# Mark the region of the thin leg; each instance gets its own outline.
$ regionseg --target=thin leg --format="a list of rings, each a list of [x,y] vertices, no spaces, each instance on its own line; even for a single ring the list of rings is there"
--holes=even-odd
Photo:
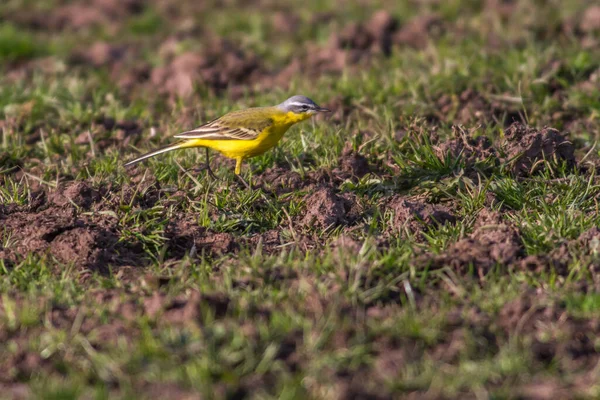
[[[214,180],[219,180],[219,178],[215,175],[210,166],[209,150],[208,147],[205,147],[206,155],[206,168],[211,178],[216,179]]]
[[[196,173],[200,173],[201,171],[205,170],[208,172],[209,176],[215,180],[220,180],[212,170],[210,166],[209,150],[206,146],[205,148],[206,154],[206,161],[204,165],[200,167],[187,169],[186,172],[193,171]]]

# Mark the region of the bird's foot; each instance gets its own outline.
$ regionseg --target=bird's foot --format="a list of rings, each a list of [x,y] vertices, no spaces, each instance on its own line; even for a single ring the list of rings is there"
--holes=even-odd
[[[198,174],[204,171],[207,171],[208,175],[213,179],[217,181],[221,180],[212,170],[209,165],[202,165],[204,166],[193,168],[189,168],[191,169],[186,170],[186,172],[190,172],[190,171],[196,174]]]
[[[246,189],[251,190],[252,190],[252,188],[250,184],[240,175],[239,174],[235,174],[235,175],[240,182],[244,185]]]
[[[221,180],[211,169],[209,164],[207,164],[206,167],[206,169],[208,173],[211,178],[217,181]]]

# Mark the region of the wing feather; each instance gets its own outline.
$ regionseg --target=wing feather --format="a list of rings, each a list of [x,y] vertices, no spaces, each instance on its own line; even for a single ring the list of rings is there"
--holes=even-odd
[[[239,112],[235,112],[231,113],[202,125],[192,130],[175,135],[175,138],[188,139],[223,140],[251,140],[256,139],[261,132],[273,124],[273,120],[266,114],[264,109],[250,109]]]

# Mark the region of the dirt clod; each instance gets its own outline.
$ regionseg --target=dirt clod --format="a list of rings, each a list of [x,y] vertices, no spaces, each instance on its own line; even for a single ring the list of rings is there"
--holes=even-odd
[[[393,40],[396,44],[408,46],[420,49],[425,48],[431,39],[440,35],[443,31],[443,26],[442,19],[438,16],[434,14],[429,15],[424,15],[416,17],[402,26],[399,31],[395,33]]]
[[[367,30],[380,44],[384,52],[390,45],[391,34],[398,28],[398,22],[387,10],[379,10],[373,14],[371,18],[365,24]]]
[[[124,56],[127,49],[125,47],[121,46],[112,45],[105,42],[96,42],[87,49],[75,53],[71,58],[71,62],[78,64],[89,64],[95,67],[107,66],[112,64],[119,60]]]
[[[236,248],[236,243],[232,235],[228,233],[209,232],[206,228],[199,226],[193,218],[184,217],[182,218],[176,218],[170,222],[165,232],[166,236],[169,240],[171,250],[174,256],[180,257],[186,254],[196,254],[219,255],[224,254]]]
[[[272,23],[274,30],[280,33],[287,34],[295,32],[301,24],[301,20],[299,16],[295,14],[281,11],[278,11],[273,14],[272,19]]]
[[[291,63],[280,72],[277,81],[284,82],[301,72],[310,76],[319,76],[326,73],[338,74],[348,68],[369,60],[373,55],[382,54],[387,57],[392,53],[393,35],[397,28],[397,22],[386,10],[380,10],[372,15],[370,19],[361,23],[353,22],[344,26],[337,32],[332,34],[326,47],[319,46],[312,44],[308,45],[304,55],[293,59]]]
[[[60,261],[66,263],[72,263],[77,266],[95,269],[104,269],[110,261],[110,256],[111,252],[118,240],[114,232],[87,226],[72,229],[58,235],[50,244],[50,253]]]
[[[588,33],[600,31],[600,5],[594,5],[586,9],[581,20],[580,29],[584,32],[590,32]]]
[[[503,123],[506,127],[516,121],[522,121],[519,108],[512,104],[504,102],[499,99],[490,98],[490,96],[471,88],[468,88],[458,95],[441,94],[436,103],[438,109],[433,112],[433,117],[442,121],[452,121],[467,125],[471,125],[475,123],[484,124],[492,124]]]
[[[339,49],[349,49],[357,51],[363,51],[381,52],[386,55],[391,55],[392,35],[398,25],[396,21],[386,10],[381,10],[373,14],[369,20],[364,23],[353,23],[349,24],[342,29],[337,37],[332,39]]]
[[[229,41],[223,40],[214,40],[203,53],[187,52],[174,58],[170,63],[165,66],[155,68],[151,74],[152,84],[162,92],[183,97],[191,95],[196,85],[201,84],[218,92],[230,87],[240,84],[248,84],[254,82],[260,74],[261,67],[257,57],[242,50]]]
[[[121,264],[116,258],[118,237],[116,233],[115,221],[108,217],[82,217],[77,214],[76,207],[89,207],[94,198],[93,191],[80,183],[69,185],[65,191],[59,191],[50,196],[50,201],[55,203],[47,207],[39,207],[42,211],[33,210],[29,212],[24,211],[11,214],[4,218],[0,217],[1,223],[14,240],[14,244],[2,252],[2,257],[14,262],[19,258],[29,253],[43,254],[47,252],[56,258],[59,262],[67,264],[72,263],[78,267],[82,267],[104,271],[109,263]],[[120,261],[125,262],[129,261],[123,247]]]
[[[402,230],[404,227],[408,227],[411,232],[419,232],[425,227],[456,223],[457,218],[452,212],[450,208],[446,206],[437,204],[430,204],[416,199],[412,199],[401,196],[396,196],[389,200],[386,207],[394,213],[393,224],[393,229],[396,231]]]
[[[91,187],[86,183],[82,181],[76,181],[60,188],[49,196],[49,200],[56,206],[63,207],[73,204],[84,209],[88,209],[93,203],[98,202],[101,198],[99,192]]]
[[[436,154],[441,160],[445,160],[448,155],[453,159],[460,157],[465,164],[465,168],[472,168],[477,164],[489,159],[496,159],[497,153],[491,142],[487,137],[483,136],[474,137],[468,134],[463,133],[459,129],[455,129],[455,139],[451,139],[437,144],[434,148]]]
[[[496,265],[507,266],[515,262],[522,256],[523,250],[522,242],[515,228],[502,220],[501,214],[495,211],[491,212],[484,209],[480,213],[473,232],[470,236],[451,245],[442,253],[438,255],[425,255],[420,257],[420,263],[432,265],[437,268],[448,266],[463,274],[471,272],[476,273],[481,278]]]
[[[366,157],[353,150],[350,146],[346,146],[339,159],[340,168],[342,172],[348,174],[352,177],[361,178],[370,172],[371,168],[368,161]]]
[[[286,193],[298,190],[310,184],[307,180],[302,178],[300,174],[287,168],[275,166],[269,168],[263,172],[260,176],[256,178],[259,185],[264,186],[276,191],[278,193]]]
[[[123,1],[107,0],[92,0],[87,2],[79,1],[69,2],[63,6],[57,8],[47,15],[36,14],[32,15],[32,23],[50,30],[62,30],[66,29],[75,31],[93,28],[99,26],[103,26],[107,29],[111,30],[115,29],[115,25],[128,16],[140,13],[144,8],[144,2],[139,0],[127,0]]]
[[[514,123],[506,130],[505,135],[504,151],[507,153],[507,159],[512,165],[512,171],[515,175],[522,176],[527,176],[544,169],[546,165],[545,161],[565,162],[568,168],[573,168],[576,163],[573,144],[569,141],[558,130],[551,128],[545,128],[538,130],[519,123]]]
[[[331,187],[321,187],[305,197],[304,201],[306,205],[306,212],[300,223],[305,227],[309,227],[315,225],[321,228],[326,228],[345,223],[346,221],[345,215],[346,215],[345,205],[343,199],[335,193]]]

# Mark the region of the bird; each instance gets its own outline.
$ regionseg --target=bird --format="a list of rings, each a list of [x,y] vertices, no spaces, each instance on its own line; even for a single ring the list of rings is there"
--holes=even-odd
[[[208,149],[219,151],[224,156],[236,160],[234,174],[240,178],[242,163],[245,159],[263,154],[277,144],[290,127],[319,113],[331,111],[327,108],[321,107],[308,97],[301,95],[294,95],[278,105],[269,107],[256,107],[231,112],[191,130],[180,133],[174,136],[179,141],[145,154],[124,164],[128,167],[160,154],[180,149],[202,147],[206,148],[206,167],[211,175],[215,177],[210,168]]]

